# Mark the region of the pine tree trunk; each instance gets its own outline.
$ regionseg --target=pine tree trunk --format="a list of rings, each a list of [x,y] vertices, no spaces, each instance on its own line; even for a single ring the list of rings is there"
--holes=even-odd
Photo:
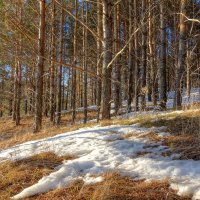
[[[17,81],[17,86],[18,84],[17,88],[17,92],[16,105],[16,114],[15,123],[17,127],[20,123],[20,113],[21,97],[21,76],[22,78],[21,71],[21,64],[18,60],[17,65],[18,70]]]
[[[102,57],[102,44],[100,40],[100,39],[97,38],[97,76],[101,76],[102,74],[102,65],[101,67],[102,61],[101,63]],[[98,19],[97,32],[98,36],[101,37],[102,35],[102,13],[101,0],[98,0],[97,3],[97,21]],[[102,86],[102,82],[100,78],[101,77],[97,77],[97,108],[98,109],[97,114],[97,121],[99,121],[100,112],[101,102],[101,96]]]
[[[113,93],[115,109],[115,113],[117,116],[121,105],[121,73],[120,75],[121,70],[120,57],[115,60],[115,65],[113,69],[114,73],[114,86],[113,84],[114,89]],[[115,7],[114,12],[114,44],[115,54],[117,54],[120,50],[120,6],[118,3]]]
[[[112,15],[111,17],[112,12],[110,12],[112,8],[112,1],[110,0],[102,0],[103,10],[103,56],[103,71],[102,90],[102,96],[101,105],[102,119],[110,119],[111,99],[111,73],[112,69],[110,66],[108,69],[108,65],[112,59]]]
[[[56,26],[55,17],[56,10],[55,5],[55,1],[53,0],[52,3],[52,18],[51,41],[51,58],[50,75],[50,121],[54,123],[55,121],[55,103],[56,105],[55,98],[55,65],[56,51],[56,46],[55,48],[56,42]]]
[[[161,40],[160,55],[160,89],[160,105],[162,109],[166,109],[167,95],[167,89],[166,72],[166,31],[164,15],[165,8],[164,7],[164,0],[162,0],[160,3],[160,27],[161,33],[160,31],[161,36]]]
[[[15,122],[16,126],[20,125],[20,114],[21,98],[21,88],[22,72],[22,68],[21,63],[18,57],[17,59],[17,71],[16,75],[17,81],[16,79],[17,83],[17,88],[16,86],[17,90],[16,103],[16,111]],[[18,16],[19,24],[22,24],[22,1],[20,0],[18,5]],[[22,50],[22,35],[20,32],[19,36],[19,40],[17,50],[18,55],[21,56]]]
[[[141,89],[140,93],[141,97],[141,110],[145,110],[146,108],[146,96],[147,92],[146,83],[146,76],[147,60],[147,32],[146,23],[145,25],[143,21],[142,28],[142,47],[141,68]],[[145,18],[146,8],[146,0],[142,0],[142,17]]]
[[[192,53],[190,48],[189,41],[187,41],[187,63],[186,61],[187,65],[187,70],[186,85],[186,91],[188,98],[190,97],[191,89],[191,59]]]
[[[75,122],[76,116],[76,95],[77,97],[76,92],[77,91],[76,88],[77,86],[76,85],[77,81],[76,80],[77,74],[76,76],[76,71],[73,67],[72,72],[72,87],[73,87],[71,96],[72,110],[72,124],[76,123]],[[75,67],[77,63],[77,29],[78,31],[77,26],[77,20],[75,20],[74,30],[74,34],[73,49],[74,47],[73,52],[73,66]],[[78,15],[78,0],[74,0],[75,4],[75,16],[77,19]]]
[[[133,63],[133,48],[132,39],[130,43],[129,43],[128,60],[129,76],[129,82],[128,99],[128,112],[131,112],[131,105],[133,97],[133,89],[134,91],[133,84],[133,72],[134,68]],[[132,19],[132,9],[133,11],[132,7],[133,6],[132,4],[132,0],[129,0],[129,38],[131,37],[133,28]]]
[[[156,69],[155,64],[156,64],[155,60],[156,52],[156,47],[155,29],[154,30],[155,24],[154,20],[155,21],[153,17],[153,11],[154,11],[152,6],[154,5],[154,1],[153,0],[149,0],[149,58],[150,72],[151,90],[151,97],[154,107],[157,103],[156,92],[156,82],[157,84],[156,77]]]
[[[45,40],[45,0],[40,0],[40,17],[39,36],[39,41],[38,50],[39,48],[38,57],[38,62],[36,72],[36,87],[35,106],[35,117],[34,128],[34,132],[38,132],[41,130],[42,124],[42,117],[43,99],[43,76],[44,66]]]
[[[138,35],[139,34],[135,33],[134,42],[135,59],[134,60],[134,107],[135,111],[138,111],[139,107],[139,87],[140,83],[139,78],[139,62],[138,58],[139,54],[138,47]],[[138,25],[138,21],[137,16],[138,18],[137,5],[137,0],[134,0],[134,31],[136,30]]]
[[[4,114],[3,110],[4,111],[3,103],[3,99],[4,98],[0,97],[0,118],[3,117],[3,112]],[[0,89],[3,93],[4,89],[4,84],[5,86],[4,82],[4,78],[2,77],[1,76]]]
[[[57,108],[56,113],[56,124],[59,125],[61,121],[61,116],[62,100],[62,71],[63,55],[63,32],[64,28],[63,30],[64,22],[64,10],[62,9],[61,8],[62,12],[61,10],[60,27],[60,41],[59,58],[59,67],[58,72],[57,89],[57,101],[56,101],[57,103],[56,110]]]
[[[17,61],[15,58],[15,64],[14,79],[14,85],[13,100],[13,107],[12,120],[15,121],[16,121],[16,112],[17,98],[18,84],[17,75],[18,77],[18,68]],[[16,53],[17,55],[17,51],[16,49]]]
[[[178,62],[176,70],[176,79],[175,96],[175,104],[176,108],[180,107],[182,102],[182,96],[181,98],[182,93],[182,89],[183,85],[182,86],[183,78],[183,73],[185,68],[186,62],[186,21],[185,23],[186,17],[185,19],[186,11],[186,6],[187,0],[181,0],[180,21],[180,34],[179,45]]]
[[[70,93],[71,89],[70,91],[71,85],[71,77],[72,77],[71,73],[71,69],[69,69],[68,77],[67,84],[67,89],[66,93],[67,91],[65,106],[65,110],[68,110],[68,108],[72,108],[71,107],[70,102],[71,104],[70,99],[70,95],[71,91]]]
[[[87,44],[87,38],[88,36],[87,29],[83,28],[83,65],[84,75],[83,80],[84,88],[83,97],[84,95],[83,99],[84,115],[84,123],[87,123],[87,106],[88,102],[87,97],[87,47],[88,49]],[[87,25],[88,17],[88,4],[86,1],[85,9],[86,9],[85,12],[85,20],[84,20],[86,25]],[[83,19],[84,17],[84,12],[85,11],[83,10]],[[83,8],[84,9],[84,6],[83,7]],[[84,5],[84,2],[83,4]]]
[[[15,123],[17,127],[20,123],[20,113],[21,95],[21,75],[21,64],[18,56],[22,55],[21,54],[21,50],[22,40],[21,32],[19,35],[19,41],[17,41],[16,51],[16,55],[18,55],[15,60],[15,77],[14,94],[14,100],[13,115],[13,119],[15,122]],[[18,23],[21,24],[22,22],[22,7],[21,2],[20,0],[19,5],[17,5],[17,17],[19,21]]]

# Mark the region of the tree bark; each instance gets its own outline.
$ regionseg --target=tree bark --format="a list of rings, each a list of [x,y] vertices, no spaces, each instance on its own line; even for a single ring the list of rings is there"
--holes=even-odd
[[[187,71],[186,86],[186,91],[188,98],[190,98],[191,88],[191,62],[192,52],[190,48],[189,41],[187,41],[187,63],[186,61],[187,65]]]
[[[102,61],[101,63],[102,57],[102,44],[99,38],[97,38],[97,77],[98,75],[97,80],[97,110],[98,108],[97,115],[97,121],[99,121],[100,113],[101,102],[102,86],[102,82],[99,76],[103,75],[102,74],[102,65],[101,67]],[[97,3],[97,22],[98,20],[97,31],[98,37],[101,37],[102,35],[102,13],[101,0],[98,0]]]
[[[120,75],[121,70],[120,57],[115,60],[115,64],[113,69],[114,73],[114,82],[113,86],[114,92],[113,90],[114,94],[113,95],[114,99],[115,111],[115,113],[117,116],[121,105],[121,73]],[[119,3],[115,6],[114,11],[114,46],[115,54],[117,54],[120,50],[120,5]]]
[[[146,23],[145,25],[143,21],[142,28],[142,49],[141,66],[141,89],[140,93],[141,97],[141,110],[145,110],[146,108],[146,96],[147,92],[146,83],[146,76],[147,60],[147,32]],[[142,0],[142,15],[143,19],[145,19],[146,7],[146,0]]]
[[[128,55],[128,60],[129,76],[129,82],[128,99],[128,112],[131,112],[131,105],[133,98],[133,89],[134,91],[133,84],[133,73],[134,69],[133,62],[133,46],[132,39],[129,44]],[[129,0],[129,38],[131,37],[133,28],[132,19],[132,11],[133,9],[132,0]]]
[[[134,50],[135,54],[134,65],[134,107],[135,111],[138,111],[139,107],[139,87],[140,83],[139,76],[139,62],[138,58],[139,54],[138,47],[138,35],[136,32],[134,39]],[[138,18],[137,13],[138,15],[137,8],[137,0],[134,0],[134,32],[137,28],[138,24]]]
[[[39,35],[39,39],[38,50],[39,48],[38,57],[38,62],[36,72],[36,84],[35,109],[35,115],[34,128],[34,132],[38,132],[41,130],[42,126],[42,118],[43,100],[43,78],[44,64],[45,46],[45,0],[40,0],[40,16]]]
[[[185,19],[186,13],[186,6],[187,0],[181,0],[180,19],[180,34],[179,45],[178,62],[176,70],[176,79],[175,96],[175,105],[176,109],[181,106],[182,102],[182,90],[183,84],[182,86],[183,78],[183,73],[185,68],[186,62],[186,21],[185,23],[186,17]]]
[[[21,81],[22,77],[21,70],[22,72],[21,66],[20,59],[22,48],[22,36],[20,32],[19,35],[19,41],[17,41],[16,52],[16,56],[17,54],[15,61],[15,75],[14,92],[14,98],[13,115],[13,120],[15,121],[15,125],[18,126],[20,123],[20,114],[21,96]],[[21,24],[22,22],[22,3],[20,0],[19,3],[16,4],[16,8],[17,14],[16,13],[18,20],[18,24]]]
[[[77,81],[76,80],[77,74],[76,76],[76,71],[73,67],[72,72],[72,87],[73,87],[72,91],[72,95],[71,98],[72,96],[71,102],[72,100],[72,124],[76,123],[75,122],[76,116],[76,95],[77,97],[76,92],[77,91],[76,88],[77,86],[76,85]],[[77,21],[76,19],[75,21],[74,29],[74,33],[73,50],[73,66],[76,66],[77,64],[77,32],[78,28],[77,25]],[[78,15],[78,1],[76,0],[74,0],[75,4],[75,17],[77,20]]]
[[[56,25],[56,21],[55,17],[56,13],[55,2],[54,0],[52,2],[52,23],[51,28],[52,26],[51,33],[51,58],[50,75],[50,121],[54,123],[55,121],[55,109],[56,105],[55,98],[55,62],[54,64],[56,57]]]
[[[153,6],[154,1],[153,0],[149,0],[149,52],[150,72],[151,90],[151,98],[154,106],[157,105],[157,86],[156,69],[156,61],[155,63],[156,57],[156,41],[155,24],[155,20],[153,16],[153,10],[154,12]]]
[[[83,79],[84,85],[83,99],[84,103],[83,101],[84,113],[84,122],[86,125],[87,121],[87,106],[88,102],[87,95],[88,97],[87,92],[88,94],[87,87],[87,47],[88,49],[87,44],[87,42],[88,32],[86,28],[84,26],[83,28],[83,59],[84,57],[83,62],[84,75]],[[88,19],[88,4],[86,1],[85,10],[86,8],[85,13],[85,17],[84,16],[84,10],[83,13],[83,18],[85,18],[85,22],[86,26],[87,25]],[[83,4],[84,6],[84,3]]]
[[[110,66],[108,69],[108,65],[112,59],[112,15],[111,17],[112,11],[111,13],[112,5],[112,1],[110,0],[102,0],[103,10],[103,71],[102,90],[102,95],[101,106],[102,112],[102,119],[110,119],[111,98],[111,73],[112,69]]]
[[[61,7],[61,11],[60,26],[60,40],[59,57],[59,63],[60,63],[58,71],[57,89],[58,92],[57,93],[57,103],[56,110],[57,108],[56,113],[56,124],[59,125],[61,121],[61,117],[62,101],[62,70],[63,54],[63,38],[64,26],[63,28],[64,24],[64,11]]]
[[[166,72],[166,31],[164,15],[164,9],[165,11],[164,4],[164,0],[161,0],[160,5],[160,35],[161,39],[160,56],[160,91],[160,105],[162,109],[166,109],[167,95],[167,89]]]

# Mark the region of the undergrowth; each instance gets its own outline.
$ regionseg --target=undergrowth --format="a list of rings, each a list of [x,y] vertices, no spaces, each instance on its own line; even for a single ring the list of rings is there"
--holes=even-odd
[[[69,200],[188,200],[192,198],[186,197],[181,197],[176,194],[176,192],[169,188],[169,184],[167,180],[163,181],[146,182],[143,180],[138,181],[130,179],[129,177],[123,177],[116,173],[109,173],[104,175],[104,180],[103,182],[91,185],[86,185],[81,181],[77,181],[73,183],[65,188],[52,191],[45,194],[41,194],[37,196],[30,198],[25,199],[28,200],[45,200],[49,199],[58,200],[64,199]]]
[[[18,194],[21,191],[27,187],[28,187],[36,183],[44,176],[48,175],[52,172],[53,172],[55,167],[59,166],[65,160],[70,160],[76,158],[70,155],[62,156],[60,157],[50,152],[47,153],[41,153],[28,158],[17,161],[16,162],[8,161],[1,163],[0,164],[0,200],[9,200],[11,196]]]

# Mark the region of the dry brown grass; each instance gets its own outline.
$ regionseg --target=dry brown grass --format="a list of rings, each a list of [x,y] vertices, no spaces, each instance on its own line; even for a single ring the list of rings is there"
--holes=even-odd
[[[177,117],[171,121],[168,126],[169,129],[172,134],[172,136],[167,137],[165,141],[165,145],[168,145],[172,151],[176,153],[180,153],[181,155],[180,159],[189,159],[200,160],[200,111],[196,111],[198,112],[188,113],[188,115],[183,113],[183,115]]]
[[[146,138],[153,142],[158,142],[162,141],[162,137],[161,137],[157,134],[154,132],[150,132],[144,135],[140,136],[139,135],[139,139],[141,137],[143,138]]]
[[[169,146],[172,153],[180,153],[181,155],[180,159],[189,159],[200,160],[200,110],[187,110],[182,113],[174,113],[164,116],[161,118],[159,118],[155,121],[148,121],[143,123],[143,125],[148,127],[155,126],[167,126],[168,130],[171,134],[171,136],[165,138],[163,142],[165,146],[166,145]],[[153,141],[159,141],[159,137],[154,134],[147,134],[146,137]]]
[[[4,118],[0,120],[0,149],[4,149],[12,146],[17,144],[32,140],[40,139],[52,136],[66,132],[71,131],[73,131],[83,127],[87,127],[95,125],[95,123],[81,124],[79,124],[71,125],[71,114],[67,114],[62,117],[61,125],[59,126],[55,126],[50,123],[48,118],[44,118],[43,121],[43,130],[36,134],[33,133],[33,117],[29,117],[23,118],[21,119],[21,123],[19,126],[15,126],[15,124],[12,120],[11,118]],[[89,112],[88,115],[90,120],[91,119],[96,115],[96,112]],[[84,118],[82,113],[78,113],[77,116],[77,121],[79,121]]]
[[[187,159],[200,160],[200,140],[193,135],[189,136],[184,134],[185,135],[175,135],[167,137],[165,141],[164,142],[165,145],[169,146],[171,150],[173,153],[177,153],[181,155],[180,158],[181,159]]]
[[[109,174],[104,174],[105,180],[100,183],[92,185],[86,185],[81,181],[77,181],[65,188],[53,191],[30,198],[25,199],[28,200],[63,200],[61,199],[70,200],[188,200],[192,198],[187,197],[179,197],[174,190],[169,189],[169,185],[168,181],[160,181],[146,182],[142,180],[138,181],[133,180],[127,177],[123,177],[114,172]]]
[[[65,156],[59,157],[52,153],[48,152],[49,153],[42,153],[23,160],[15,162],[8,161],[0,164],[0,200],[6,200],[10,199],[10,197],[18,193],[23,190],[23,189],[32,185],[36,183],[44,176],[49,174],[53,171],[55,167],[59,165],[65,160],[70,160],[75,158],[72,156]]]
[[[130,132],[130,133],[125,134],[121,137],[124,139],[128,139],[134,137],[138,137],[140,134],[134,132]]]
[[[21,143],[26,142],[31,140],[42,139],[44,138],[54,136],[63,133],[76,130],[80,128],[93,126],[97,124],[96,122],[90,122],[86,124],[79,123],[72,125],[71,122],[71,114],[69,113],[62,116],[62,118],[61,125],[59,126],[52,125],[52,123],[50,123],[48,118],[44,118],[43,121],[43,130],[36,134],[33,133],[33,117],[29,116],[30,117],[24,117],[21,119],[21,123],[19,126],[15,126],[15,124],[12,120],[11,118],[6,118],[0,119],[0,149],[4,149],[15,145]],[[114,125],[129,125],[140,122],[140,121],[145,119],[149,119],[149,115],[145,117],[140,116],[135,118],[129,119],[122,119],[104,120],[99,123],[101,126]],[[91,119],[95,119],[97,114],[95,111],[90,111],[92,112],[88,112],[88,120]],[[77,121],[83,120],[83,113],[77,113]]]
[[[101,176],[104,176],[104,181],[93,185],[84,185],[83,181],[76,181],[65,188],[59,189],[35,196],[24,199],[25,200],[63,200],[61,199],[70,200],[137,200],[182,200],[187,200],[192,198],[186,197],[179,197],[174,190],[169,189],[169,185],[168,181],[160,181],[146,182],[142,180],[139,181],[133,180],[128,177],[123,177],[115,173],[108,173]],[[15,195],[21,191],[25,188],[30,186],[34,184],[44,176],[49,174],[53,171],[55,167],[61,164],[63,160],[75,159],[73,156],[67,156],[59,157],[52,153],[42,153],[20,161],[14,162],[6,162],[0,164],[0,200],[8,200],[11,196]]]
[[[184,151],[182,159],[183,158],[189,158],[200,159],[200,110],[187,110],[182,113],[172,112],[165,115],[157,115],[156,117],[150,114],[139,116],[133,118],[127,119],[116,119],[110,120],[100,121],[100,126],[115,125],[129,125],[139,123],[143,126],[147,127],[158,126],[167,126],[169,131],[173,136],[168,138],[166,144],[172,148],[176,152]],[[71,125],[71,114],[67,114],[62,117],[62,124],[58,127],[51,124],[48,119],[45,118],[43,124],[43,129],[40,133],[36,134],[32,134],[32,128],[33,118],[31,117],[23,118],[20,126],[16,127],[11,119],[0,119],[0,149],[2,149],[21,143],[32,140],[45,138],[66,132],[76,130],[80,128],[92,126],[98,124],[94,122],[86,124],[79,124]],[[89,118],[93,120],[96,116],[96,112],[92,111],[93,112],[89,112]],[[146,136],[153,140],[158,140],[157,136],[151,134]],[[77,121],[83,119],[83,113],[77,113]],[[124,137],[130,137],[135,134],[133,133]],[[191,150],[191,157],[189,154]],[[183,148],[189,149],[187,150]],[[187,138],[190,137],[190,139]]]
[[[197,102],[193,103],[189,105],[183,107],[183,109],[187,109],[185,110],[192,109],[200,109],[200,102]]]
[[[122,177],[116,174],[105,174],[105,181],[94,185],[84,186],[83,181],[78,181],[63,189],[60,189],[36,196],[28,199],[44,200],[51,199],[60,200],[58,199],[77,200],[133,200],[150,200],[165,199],[169,200],[174,199],[191,199],[188,197],[180,197],[176,195],[175,191],[169,189],[169,184],[167,181],[147,183],[143,181],[136,181],[132,180],[127,177]],[[185,113],[179,114],[170,114],[159,118],[155,121],[151,121],[151,116],[141,117],[130,119],[119,119],[107,121],[102,121],[101,124],[103,126],[115,124],[127,125],[140,122],[145,124],[148,126],[167,126],[169,130],[173,135],[165,139],[164,143],[170,147],[173,152],[182,153],[182,157],[183,159],[187,158],[200,159],[199,126],[200,111],[186,111]],[[0,163],[0,200],[6,200],[18,193],[25,188],[37,182],[42,177],[52,172],[55,166],[59,165],[64,159],[73,159],[73,157],[57,157],[56,155],[49,153],[50,154],[38,155],[14,163],[10,162]],[[0,144],[0,148],[4,148],[15,144],[24,142],[29,140],[38,139],[77,129],[86,126],[92,126],[96,123],[85,124],[87,125],[80,124],[66,127],[67,123],[69,123],[70,116],[65,116],[60,127],[52,126],[47,119],[44,119],[44,129],[38,134],[32,134],[32,118],[22,119],[22,123],[19,127],[15,127],[13,123],[10,119],[5,119],[0,121],[0,136],[1,140]],[[154,141],[161,140],[155,133],[150,133],[145,136]],[[134,135],[133,133],[126,137],[130,137]]]

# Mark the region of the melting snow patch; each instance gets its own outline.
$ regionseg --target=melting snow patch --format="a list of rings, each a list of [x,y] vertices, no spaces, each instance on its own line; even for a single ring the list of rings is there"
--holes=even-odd
[[[11,199],[19,199],[50,191],[51,190],[65,186],[76,180],[81,180],[85,181],[85,184],[91,184],[103,181],[102,174],[108,172],[114,172],[118,171],[121,175],[127,175],[133,178],[151,180],[156,180],[169,179],[171,183],[171,187],[177,190],[179,195],[192,194],[194,199],[200,199],[200,161],[186,160],[173,160],[173,156],[169,157],[163,157],[162,153],[169,150],[166,146],[162,146],[161,142],[154,143],[145,138],[137,137],[139,134],[144,135],[152,131],[152,129],[139,127],[138,125],[132,125],[130,126],[114,126],[86,128],[71,132],[40,140],[28,142],[0,152],[0,157],[4,159],[7,158],[13,160],[20,159],[46,151],[50,151],[54,152],[58,155],[64,155],[68,154],[77,156],[77,159],[63,162],[64,163],[54,170],[56,171],[42,178],[39,182],[32,186],[25,189],[20,193]],[[164,127],[159,129],[153,128],[159,136],[165,136],[169,134]],[[123,137],[124,134],[128,134],[131,133],[137,133],[135,136],[128,138]],[[144,153],[148,151],[148,155]]]
[[[85,185],[88,185],[98,183],[103,181],[104,179],[104,178],[100,176],[101,177],[91,177],[87,176],[83,179],[85,183]]]

